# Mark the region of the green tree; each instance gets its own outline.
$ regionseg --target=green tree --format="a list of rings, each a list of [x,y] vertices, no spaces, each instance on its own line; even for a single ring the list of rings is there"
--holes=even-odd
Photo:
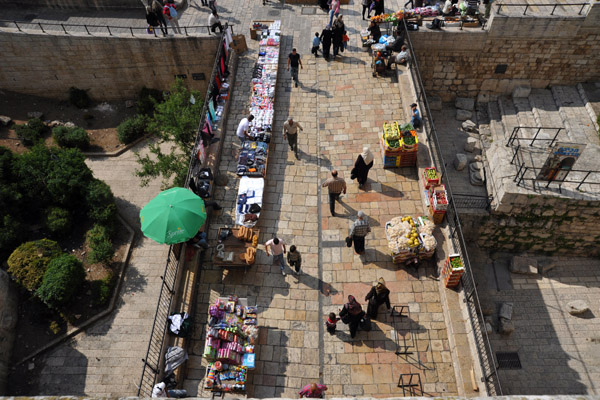
[[[156,104],[154,115],[149,124],[149,129],[157,133],[159,140],[149,146],[150,155],[136,155],[141,168],[135,172],[141,179],[142,186],[146,185],[151,179],[161,176],[163,181],[163,187],[181,186],[185,183],[191,150],[194,146],[202,108],[201,94],[197,91],[191,91],[186,88],[181,79],[177,79],[171,88],[170,94],[166,97],[164,102]],[[190,102],[192,95],[195,99],[195,105]]]
[[[112,227],[117,214],[117,210],[113,194],[109,185],[102,181],[94,178],[87,187],[86,200],[88,208],[88,216],[93,220],[108,227]]]
[[[86,234],[86,240],[90,250],[87,259],[91,263],[98,263],[109,264],[112,260],[114,252],[109,233],[104,226],[96,224]]]
[[[85,272],[82,262],[72,255],[65,254],[52,260],[49,265],[43,277],[42,283],[36,293],[41,300],[51,308],[57,308],[68,302],[84,280],[85,278]]]
[[[72,221],[71,216],[68,210],[58,207],[51,207],[47,210],[46,219],[46,226],[50,232],[58,237],[62,237],[66,235],[71,231]]]
[[[35,241],[27,242],[20,245],[10,256],[8,260],[8,271],[18,283],[31,292],[35,291],[39,286],[51,260],[61,255],[62,253],[61,249],[57,242],[46,239]]]

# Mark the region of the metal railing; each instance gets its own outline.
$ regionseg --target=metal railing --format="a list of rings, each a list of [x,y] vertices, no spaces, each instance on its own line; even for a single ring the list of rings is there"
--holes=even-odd
[[[154,319],[147,351],[145,359],[142,360],[144,364],[137,394],[138,397],[151,397],[153,387],[157,382],[157,378],[160,374],[166,333],[167,333],[167,319],[171,311],[172,301],[176,291],[177,278],[180,265],[180,254],[183,248],[183,244],[170,245],[164,273],[161,277],[162,281],[159,297]]]
[[[524,141],[530,141],[529,145],[531,148],[536,141],[550,141],[548,147],[552,147],[557,138],[560,133],[564,131],[564,127],[538,127],[516,126],[513,130],[507,142],[506,147],[512,146],[515,140],[519,142]],[[529,130],[536,131],[535,135],[531,138],[527,138],[519,137],[520,130]],[[554,135],[552,139],[542,138],[538,138],[539,134],[544,131],[555,131]]]
[[[483,379],[489,396],[502,396],[502,390],[489,339],[485,330],[482,326],[484,320],[468,255],[450,183],[449,183],[436,129],[431,116],[432,114],[426,96],[424,87],[420,76],[418,62],[405,21],[402,20],[406,34],[406,41],[412,58],[409,69],[411,74],[414,88],[417,95],[417,102],[422,110],[423,129],[429,141],[431,152],[432,163],[442,174],[442,181],[445,185],[448,193],[449,202],[446,215],[452,249],[456,253],[461,255],[465,266],[465,271],[461,279],[478,355],[483,374]]]
[[[141,34],[144,36],[152,35],[159,38],[160,31],[160,27],[155,27],[151,33],[148,33],[147,26],[122,26],[100,25],[60,23],[38,22],[33,22],[9,20],[0,19],[0,27],[10,28],[14,27],[20,32],[25,30],[30,31],[38,31],[49,34],[61,33],[66,34],[75,33],[91,35],[98,34],[107,34],[110,36],[123,36],[121,35],[134,36]],[[211,26],[199,25],[197,26],[181,26],[180,28],[184,33],[185,36],[204,34],[211,34]],[[167,25],[167,29],[172,29],[171,25]]]
[[[470,194],[465,194],[453,193],[452,199],[457,209],[477,209],[488,210],[492,200],[492,196],[486,196]]]
[[[532,4],[525,3],[521,4],[501,3],[496,4],[497,8],[497,13],[500,14],[502,7],[512,8],[519,7],[525,7],[522,15],[526,15],[529,7],[551,7],[552,9],[550,15],[554,15],[557,7],[580,7],[578,14],[580,16],[587,5],[591,8],[590,1],[586,3],[562,3],[542,4],[538,3]]]

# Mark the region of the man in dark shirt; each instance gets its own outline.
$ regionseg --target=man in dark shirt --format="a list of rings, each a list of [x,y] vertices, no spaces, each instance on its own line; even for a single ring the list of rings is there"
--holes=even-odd
[[[377,23],[371,21],[369,26],[367,30],[368,30],[372,39],[375,43],[378,43],[380,38],[381,38],[381,31]]]
[[[292,79],[293,79],[295,83],[295,87],[298,87],[298,67],[303,68],[300,54],[298,54],[296,48],[293,48],[291,53],[290,53],[288,57],[287,70],[289,71],[291,65],[291,71]]]

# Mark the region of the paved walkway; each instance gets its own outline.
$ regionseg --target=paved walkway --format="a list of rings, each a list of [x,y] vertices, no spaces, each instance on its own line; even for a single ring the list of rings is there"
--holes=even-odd
[[[139,210],[160,191],[160,180],[150,182],[147,187],[140,187],[134,174],[137,164],[133,151],[143,151],[143,144],[115,158],[100,158],[88,159],[87,163],[96,177],[108,183],[115,194],[119,211],[136,232],[136,241],[126,273],[116,311],[63,345],[35,360],[36,368],[40,378],[32,385],[30,394],[40,395],[119,396],[136,394],[142,368],[142,360],[145,356],[152,325],[166,259],[168,248],[142,236],[139,230]]]
[[[359,5],[341,7],[351,38],[350,47],[341,60],[329,63],[308,53],[311,37],[326,24],[326,16],[318,9],[315,15],[303,15],[303,7],[271,4],[263,8],[259,1],[245,1],[229,18],[244,28],[253,19],[281,19],[283,30],[282,53],[276,97],[275,144],[270,156],[264,207],[259,224],[262,244],[276,234],[290,244],[295,244],[303,255],[304,275],[282,277],[277,266],[261,251],[255,265],[245,274],[239,270],[223,271],[207,263],[202,273],[195,319],[200,322],[191,344],[185,387],[191,395],[205,396],[200,386],[205,364],[201,357],[207,308],[216,296],[235,294],[247,297],[259,306],[262,329],[256,370],[252,372],[252,383],[249,394],[255,397],[295,397],[299,388],[308,382],[321,381],[330,387],[328,394],[338,396],[395,396],[403,394],[397,384],[400,373],[419,373],[425,395],[457,395],[457,389],[433,265],[412,273],[391,263],[384,232],[384,223],[396,215],[422,215],[421,191],[414,168],[383,170],[377,136],[385,120],[405,120],[411,99],[402,100],[400,88],[388,78],[372,78],[369,55],[359,47],[358,33],[365,24],[360,20]],[[363,302],[371,284],[382,276],[392,291],[392,304],[409,304],[412,316],[414,353],[408,356],[396,356],[392,320],[384,312],[371,333],[360,332],[354,340],[350,338],[347,326],[339,324],[339,332],[332,337],[324,331],[324,317],[340,308],[350,293]],[[217,227],[232,224],[238,178],[234,175],[238,145],[232,135],[239,120],[247,113],[252,69],[257,56],[257,43],[247,39],[250,49],[240,60],[220,171],[229,176],[229,186],[216,190],[216,198],[224,207],[223,213],[211,227],[210,239],[215,240]],[[343,245],[349,226],[361,208],[369,215],[374,232],[367,237],[367,255],[361,258]],[[337,207],[341,216],[334,218],[329,216],[327,193],[321,191],[320,184],[335,167],[348,182],[348,193]],[[360,191],[348,176],[356,155],[368,144],[376,156],[367,187]],[[281,137],[280,129],[289,114],[305,127],[299,138],[300,160],[296,160]],[[300,88],[293,88],[285,68],[286,54],[295,46],[303,56],[304,68],[300,72]]]

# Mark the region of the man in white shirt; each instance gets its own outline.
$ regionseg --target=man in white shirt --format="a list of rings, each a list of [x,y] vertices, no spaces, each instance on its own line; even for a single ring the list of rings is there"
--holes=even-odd
[[[276,237],[265,243],[265,251],[268,257],[270,256],[269,252],[269,248],[270,248],[274,258],[279,261],[280,265],[281,272],[284,277],[287,274],[284,272],[285,262],[284,254],[286,253],[286,249],[285,244],[283,240]]]
[[[409,52],[407,49],[406,45],[403,45],[400,52],[394,57],[390,57],[389,61],[388,68],[391,68],[392,63],[394,63],[402,65],[406,65],[408,62],[410,58]]]
[[[241,144],[243,145],[244,141],[249,140],[253,140],[252,136],[248,134],[249,128],[249,124],[254,118],[253,114],[248,116],[250,117],[244,118],[239,123],[236,134],[239,139]]]
[[[208,20],[208,24],[210,27],[211,32],[216,33],[216,29],[219,28],[220,33],[223,33],[224,28],[223,27],[220,21],[216,12],[212,12],[209,16]]]
[[[169,398],[167,397],[176,398],[182,398],[187,397],[187,391],[182,389],[172,389],[170,390],[166,388],[166,384],[163,382],[161,382],[156,384],[153,388],[152,393],[152,398]]]

